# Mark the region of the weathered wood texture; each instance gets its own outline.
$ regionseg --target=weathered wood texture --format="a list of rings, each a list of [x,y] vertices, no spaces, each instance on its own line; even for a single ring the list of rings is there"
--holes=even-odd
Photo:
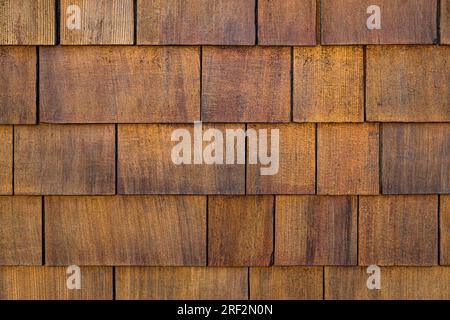
[[[425,194],[450,193],[450,124],[429,123],[427,124],[382,124],[382,189],[384,194]]]
[[[12,194],[13,188],[12,183],[13,169],[13,127],[11,126],[0,125],[0,194],[5,195]]]
[[[245,194],[245,164],[210,164],[194,165],[194,127],[190,125],[119,125],[118,140],[118,194]],[[192,150],[192,164],[188,165],[184,164],[178,165],[174,164],[171,157],[172,148],[180,142],[171,142],[171,136],[173,131],[178,129],[185,129],[191,134]],[[204,125],[202,129],[215,128],[224,132],[225,129],[245,129],[243,125]],[[203,148],[210,143],[203,142]]]
[[[51,45],[55,43],[55,0],[2,0],[0,3],[0,45]]]
[[[247,147],[247,194],[314,194],[315,190],[315,126],[312,124],[295,124],[291,123],[287,124],[269,125],[271,124],[251,125],[247,125],[247,131],[254,129],[258,134],[258,147],[266,140],[268,152],[265,154],[270,155],[271,146],[272,130],[279,130],[279,140],[278,155],[274,149],[273,157],[278,156],[278,173],[271,175],[261,175],[261,169],[272,167],[274,171],[276,167],[275,158],[270,165],[253,164],[249,164],[249,156],[251,151],[250,138],[248,138]],[[260,130],[267,130],[267,138],[265,139]]]
[[[41,93],[41,122],[76,123],[94,123],[185,122],[200,120],[200,65],[199,48],[189,47],[116,47],[101,46],[88,48],[74,47],[52,47],[42,48],[40,57],[41,63],[40,71]]]
[[[450,43],[450,0],[441,0],[440,5],[441,9],[440,16],[440,43],[449,45]]]
[[[60,19],[60,23],[61,37],[60,41],[62,45],[106,45],[133,44],[134,30],[133,0],[61,0],[60,5],[61,10]],[[80,29],[68,29],[68,20],[73,23],[74,11],[69,7],[74,5],[79,6],[81,14],[81,20]]]
[[[343,194],[379,194],[379,128],[378,124],[366,124],[318,124],[318,155],[317,182],[318,194],[336,195]]]
[[[30,195],[40,194],[45,195],[51,194],[64,195],[89,194],[93,195],[100,194],[115,194],[115,160],[114,125],[49,125],[41,124],[37,126],[15,126],[14,154],[15,164],[14,168],[15,182],[15,194]]]
[[[248,291],[248,272],[247,268],[234,268],[176,267],[169,268],[157,267],[150,268],[140,267],[118,267],[116,270],[116,291],[118,300],[243,300],[247,299]]]
[[[357,197],[305,196],[276,196],[275,244],[275,265],[357,265]]]
[[[46,215],[46,264],[51,265],[68,265],[72,264],[83,265],[206,265],[206,197],[147,196],[147,197],[46,197],[45,201]]]
[[[202,110],[202,120],[206,122],[290,122],[290,87],[291,75],[290,48],[284,47],[203,47],[203,61]]]
[[[36,119],[36,48],[32,47],[0,47],[0,84],[0,124],[30,124],[35,123]]]
[[[0,300],[112,300],[113,296],[112,272],[112,268],[104,267],[81,267],[81,289],[77,290],[69,290],[66,283],[68,277],[65,267],[0,267]]]
[[[381,290],[369,290],[367,287],[367,280],[369,276],[366,272],[366,268],[360,267],[325,267],[325,299],[328,300],[450,300],[450,267],[387,267],[381,268]]]
[[[436,265],[438,261],[438,196],[409,196],[360,196],[359,223],[359,265],[367,266],[372,264],[383,266],[400,265],[409,266]]]
[[[42,211],[41,197],[4,196],[0,196],[0,265],[40,265],[42,262],[42,227],[41,223],[42,219],[41,215]]]
[[[176,44],[187,45],[197,44],[218,45],[255,45],[255,0],[217,0],[213,1],[207,0],[137,0],[137,44],[160,45]]]
[[[258,0],[258,44],[263,45],[316,45],[316,0]]]
[[[336,46],[324,47],[319,46],[315,47],[302,47],[294,48],[294,110],[293,119],[297,122],[364,122],[364,98],[363,53],[362,47],[353,47]]]
[[[440,199],[440,265],[446,265],[450,266],[450,196],[441,196]]]
[[[208,203],[208,265],[213,266],[268,266],[271,262],[273,250],[274,196],[238,196],[232,197],[210,196]]]
[[[366,112],[368,121],[403,122],[450,122],[450,77],[449,73],[450,63],[450,47],[444,46],[368,46],[367,51],[367,71]]]
[[[429,44],[437,42],[437,0],[378,0],[375,2],[371,0],[322,0],[322,44]],[[367,20],[373,13],[366,13],[371,5],[376,5],[380,8],[381,20],[381,29],[377,29],[369,30],[366,24]]]

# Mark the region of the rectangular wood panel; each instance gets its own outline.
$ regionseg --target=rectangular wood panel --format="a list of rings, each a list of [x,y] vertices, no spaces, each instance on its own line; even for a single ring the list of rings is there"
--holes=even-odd
[[[366,112],[368,121],[401,122],[450,122],[450,79],[447,65],[450,65],[450,47],[442,46],[368,46],[367,51],[367,71]]]
[[[429,123],[427,124],[382,124],[383,137],[382,164],[382,189],[384,194],[425,194],[450,193],[450,148],[450,124]]]
[[[380,265],[384,266],[399,265],[411,266],[430,265],[436,265],[438,261],[438,201],[437,196],[409,196],[384,196],[360,197],[359,228],[359,265]]]
[[[331,44],[429,44],[437,42],[437,0],[322,0],[322,44]],[[379,8],[372,8],[375,4]],[[374,20],[377,16],[380,19]]]
[[[15,133],[14,153],[15,161],[14,171],[15,177],[15,193],[25,195],[43,195],[114,194],[115,190],[115,145],[114,141],[115,135],[114,125],[51,125],[41,124],[37,126],[15,126]]]
[[[62,45],[94,45],[133,44],[134,32],[133,0],[61,0],[60,4],[61,12],[60,24],[61,36],[60,41]],[[72,6],[78,6],[80,13],[80,21],[79,28],[75,27],[76,12]]]
[[[261,151],[261,146],[265,141],[267,145],[267,154],[272,158],[271,163],[262,165],[260,157],[257,164],[249,164],[250,153],[257,154],[256,142],[249,137],[247,139],[247,194],[314,194],[315,190],[315,126],[312,124],[270,124],[250,125],[247,126],[247,133],[254,129],[258,137],[258,143],[260,153]],[[278,150],[271,144],[272,136],[278,134]],[[264,133],[265,129],[267,133],[267,139]],[[262,170],[268,170],[268,172],[262,172]],[[277,134],[275,130],[279,130]]]
[[[12,185],[13,167],[13,127],[11,126],[0,125],[0,194],[4,195],[11,194],[13,189]]]
[[[118,142],[118,194],[245,194],[245,164],[219,164],[207,164],[202,160],[202,164],[194,164],[194,153],[198,150],[194,146],[195,139],[193,124],[184,125],[119,125]],[[171,137],[175,130],[187,130],[182,132],[189,136],[181,140],[188,145],[187,149],[191,150],[189,157],[186,152],[185,158],[191,158],[191,164],[175,164],[172,159],[173,148],[179,144],[179,140],[172,141]],[[244,125],[224,125],[203,125],[203,131],[214,128],[219,130],[225,135],[225,129],[244,129]],[[203,142],[201,153],[209,143]],[[196,141],[201,141],[201,137]]]
[[[381,268],[381,289],[377,290],[369,290],[367,287],[367,280],[370,275],[366,273],[366,268],[360,267],[325,267],[325,299],[328,300],[450,300],[450,267],[385,267]]]
[[[137,0],[137,44],[154,45],[180,44],[185,45],[199,44],[212,45],[255,45],[255,0],[188,0]]]
[[[275,265],[357,265],[357,197],[306,196],[276,196],[275,245]]]
[[[439,218],[440,224],[440,265],[446,265],[450,266],[450,195],[440,196],[440,220]]]
[[[263,45],[316,45],[316,0],[258,0],[258,44]]]
[[[112,268],[104,267],[81,267],[81,289],[77,290],[69,290],[67,287],[67,280],[70,275],[66,274],[66,267],[0,267],[0,300],[112,300],[113,296]]]
[[[55,0],[2,0],[0,3],[0,45],[53,45],[55,42]]]
[[[321,47],[302,47],[294,48],[294,112],[293,119],[297,122],[364,122],[364,94],[363,49],[359,47],[345,47],[341,46]]]
[[[318,167],[317,190],[318,194],[336,195],[343,194],[379,194],[379,128],[378,124],[318,124],[318,157]]]
[[[271,262],[273,250],[273,228],[274,200],[273,196],[242,196],[228,197],[210,196],[208,204],[208,265],[213,266],[268,266]]]
[[[0,196],[0,265],[40,265],[42,261],[42,216],[41,218],[42,208],[41,197],[4,196]]]
[[[30,124],[35,123],[36,119],[36,47],[0,47],[0,70],[3,70],[0,74],[0,124]]]
[[[118,267],[116,270],[116,291],[118,300],[243,300],[247,299],[248,285],[248,273],[247,268],[230,268],[174,267],[170,268],[158,267],[149,268],[141,267]]]
[[[440,43],[443,44],[450,44],[450,0],[441,0],[440,5],[441,10],[440,15]]]
[[[203,51],[202,94],[202,120],[206,122],[290,122],[290,83],[291,79],[290,50],[286,47],[204,47]]]
[[[323,296],[323,269],[320,267],[274,267],[270,268],[250,268],[250,300],[322,300]]]
[[[200,119],[200,65],[199,48],[189,47],[134,47],[130,46],[118,47],[99,46],[90,48],[74,47],[52,47],[42,48],[40,58],[41,64],[40,71],[41,93],[40,98],[41,122],[64,123],[95,123],[190,122]]]

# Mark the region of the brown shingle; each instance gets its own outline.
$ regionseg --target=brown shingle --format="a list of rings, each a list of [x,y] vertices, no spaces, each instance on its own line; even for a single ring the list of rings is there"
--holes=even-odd
[[[46,197],[45,201],[46,215],[46,263],[50,265],[66,265],[74,263],[80,265],[180,265],[206,265],[206,197],[148,196],[146,197]]]
[[[202,107],[202,120],[206,122],[288,122],[290,118],[290,69],[290,49],[286,47],[204,47],[203,52],[203,66]]]
[[[200,119],[200,67],[199,48],[189,47],[114,47],[100,46],[98,47],[49,47],[41,49],[40,79],[41,83],[41,121],[46,122],[75,123],[90,123],[175,122],[190,122]]]
[[[14,171],[15,177],[15,194],[44,194],[70,195],[83,194],[113,194],[115,190],[115,162],[114,125],[49,125],[41,124],[37,126],[15,126],[15,147],[14,151],[15,163]]]
[[[441,196],[440,199],[440,265],[450,265],[450,196]]]
[[[36,48],[32,47],[0,47],[0,70],[2,70],[0,74],[0,123],[5,124],[28,124],[35,123],[36,117]]]
[[[12,161],[13,163],[13,127],[11,126],[0,125],[0,194],[4,195],[7,194],[12,194],[12,186],[13,166]]]
[[[147,268],[143,267],[120,267],[116,269],[116,287],[118,300],[242,300],[247,299],[248,285],[248,272],[247,268],[209,268],[197,267],[193,268],[181,267],[164,268],[160,267]]]
[[[273,196],[242,196],[228,197],[210,196],[208,203],[208,255],[209,261],[208,265],[213,266],[268,266],[271,261],[271,257],[273,250],[273,220],[274,200]]]
[[[359,265],[370,265],[374,264],[386,266],[395,265],[417,266],[424,265],[436,265],[438,261],[438,201],[437,196],[375,196],[369,197],[361,196],[360,201],[359,224]]]
[[[441,9],[440,18],[440,40],[441,44],[450,44],[450,0],[441,0],[440,5]]]
[[[437,0],[379,0],[375,2],[370,0],[322,0],[322,44],[430,44],[435,42],[437,38]],[[369,30],[366,24],[367,20],[372,14],[367,12],[370,5],[375,5],[379,6],[381,13],[381,29],[377,29]]]

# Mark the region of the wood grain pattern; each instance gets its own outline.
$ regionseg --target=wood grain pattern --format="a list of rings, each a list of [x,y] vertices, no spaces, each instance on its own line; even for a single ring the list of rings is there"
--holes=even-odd
[[[174,267],[170,268],[158,267],[149,268],[141,267],[120,267],[116,269],[116,287],[118,300],[243,300],[247,299],[248,285],[248,273],[247,268],[234,268]]]
[[[33,47],[0,47],[0,70],[3,70],[0,74],[0,124],[30,124],[35,123],[36,119],[36,49]]]
[[[53,45],[55,42],[55,0],[2,0],[0,3],[0,45]]]
[[[185,129],[191,134],[192,145],[195,139],[193,125],[119,125],[118,142],[118,194],[245,194],[245,164],[206,164],[198,165],[190,164],[175,165],[172,161],[171,156],[172,148],[180,142],[171,142],[171,133],[177,129]],[[244,129],[244,125],[203,125],[203,131],[213,128],[223,131],[227,129]],[[203,148],[210,143],[203,142]],[[192,149],[192,159],[194,153]]]
[[[383,135],[382,150],[382,189],[384,194],[425,194],[450,193],[450,152],[450,124],[441,124],[437,123],[427,124],[382,124]]]
[[[367,75],[366,112],[368,121],[403,122],[450,122],[450,79],[448,71],[450,64],[450,48],[445,46],[368,46],[367,51]]]
[[[441,12],[440,13],[440,43],[449,45],[450,43],[450,0],[441,0],[440,3]]]
[[[267,136],[268,154],[271,149],[270,144],[271,134],[271,130],[279,129],[279,169],[277,173],[273,175],[261,175],[261,167],[266,168],[270,165],[252,164],[248,164],[250,143],[247,143],[247,194],[314,194],[315,190],[315,126],[312,124],[286,124],[271,125],[266,124],[256,125],[248,125],[246,130],[267,130]],[[264,140],[259,132],[259,142]]]
[[[381,268],[381,290],[368,290],[366,283],[369,276],[366,272],[366,268],[360,267],[325,267],[325,299],[328,300],[432,300],[446,300],[450,299],[450,267],[385,267]]]
[[[65,267],[0,267],[0,300],[112,300],[113,295],[112,274],[112,268],[104,267],[81,267],[81,289],[77,290],[71,290],[67,289],[66,281],[68,277]]]
[[[134,30],[133,0],[61,0],[60,4],[61,10],[60,27],[61,33],[61,37],[60,41],[62,45],[94,45],[133,44]],[[70,30],[67,26],[67,21],[71,14],[67,14],[67,8],[71,5],[78,5],[81,11],[81,30]]]
[[[440,199],[440,265],[446,265],[450,266],[450,196],[441,196]]]
[[[318,190],[318,194],[337,195],[342,194],[379,194],[379,129],[378,124],[369,124],[318,124],[318,179],[317,184]]]
[[[41,218],[42,208],[41,197],[4,196],[0,196],[0,265],[40,265],[42,261],[42,231]]]
[[[382,196],[360,197],[359,228],[359,265],[369,266],[373,264],[382,266],[401,265],[407,266],[436,265],[438,261],[438,201],[437,196],[411,196]]]
[[[63,123],[89,123],[190,122],[200,119],[200,67],[199,48],[189,47],[115,47],[100,46],[96,47],[54,47],[42,48],[40,57],[41,65],[40,71],[41,93],[41,121]]]
[[[0,195],[5,195],[12,194],[12,188],[13,164],[13,127],[11,126],[0,125]]]
[[[294,121],[299,122],[364,122],[364,90],[363,67],[363,48],[354,46],[348,47],[340,46],[318,47],[302,47],[294,48]]]
[[[437,42],[437,0],[379,0],[375,2],[370,0],[322,0],[322,44],[429,44]],[[367,13],[368,7],[375,4],[379,6],[381,11],[381,29],[369,30],[366,25],[366,21],[372,15]]]
[[[16,126],[14,147],[15,165],[14,169],[15,179],[15,193],[25,195],[48,194],[64,195],[87,194],[115,194],[115,160],[114,125],[49,125],[41,124],[37,126]]]
[[[270,268],[250,268],[250,300],[322,300],[323,296],[323,269],[320,267],[274,267]]]
[[[212,45],[255,45],[255,0],[217,0],[213,1],[207,0],[137,0],[137,44],[156,45],[180,44],[185,45],[199,44]]]
[[[275,245],[275,265],[357,265],[357,197],[306,196],[276,196]]]
[[[203,67],[202,106],[202,120],[206,122],[290,122],[290,49],[285,47],[206,47],[203,50]]]
[[[206,265],[206,198],[200,197],[148,196],[150,197],[45,197],[46,217],[46,263],[50,265],[68,265],[72,264],[83,265],[188,265]]]
[[[273,250],[273,228],[274,200],[273,196],[240,196],[230,197],[210,196],[208,204],[208,265],[213,266],[268,266],[271,262]]]
[[[258,44],[263,45],[316,45],[316,0],[258,0]]]

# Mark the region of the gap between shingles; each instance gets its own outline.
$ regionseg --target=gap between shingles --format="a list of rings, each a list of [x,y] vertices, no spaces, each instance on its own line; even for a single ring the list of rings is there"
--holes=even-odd
[[[383,180],[382,176],[383,170],[382,166],[383,154],[383,124],[381,123],[378,124],[379,128],[379,146],[378,144],[379,150],[379,194],[382,195],[383,193],[383,187],[382,189],[383,184]]]
[[[315,180],[314,187],[315,189],[314,194],[317,195],[318,193],[318,123],[315,123],[315,174]]]
[[[137,45],[137,0],[133,0],[133,45]]]
[[[272,230],[273,234],[272,241],[272,253],[271,257],[270,266],[274,266],[276,264],[274,263],[275,257],[275,232],[276,214],[276,195],[273,195],[273,225]]]
[[[362,74],[363,82],[363,119],[365,124],[367,120],[367,100],[366,96],[367,92],[367,84],[366,86],[367,78],[367,47],[365,44],[362,49],[363,49],[363,76]]]
[[[325,281],[325,266],[322,266],[322,300],[326,300],[326,296],[324,295],[326,295],[325,284],[326,286]]]
[[[257,46],[259,41],[258,36],[258,5],[258,0],[255,0],[255,45]]]
[[[359,265],[359,232],[360,210],[360,197],[361,196],[357,195],[357,201],[356,216],[357,214],[356,221],[356,264]]]
[[[113,301],[116,300],[116,268],[114,265],[112,268],[112,299]]]
[[[251,297],[250,282],[250,267],[247,267],[248,271],[247,269],[247,288],[248,286],[247,294],[247,298],[249,301]]]
[[[45,196],[41,196],[41,226],[42,248],[41,253],[42,251],[42,265],[45,265],[46,261],[45,256],[46,256],[45,245]]]
[[[115,127],[115,195],[118,195],[118,156],[118,151],[119,153],[118,146],[118,125],[116,122]]]
[[[12,125],[12,139],[11,137],[12,144],[11,148],[12,152],[12,160],[11,171],[12,169],[11,180],[12,194],[14,197],[15,191],[15,150],[15,125]]]
[[[209,195],[206,195],[206,234],[206,266],[210,265],[209,264]]]
[[[290,47],[290,94],[290,121],[293,122],[294,122],[294,47]]]
[[[203,105],[202,107],[203,101],[202,102],[203,88],[203,46],[200,46],[199,49],[199,61],[200,59],[199,68],[200,77],[199,92],[200,90],[199,97],[199,106],[200,110],[199,111],[199,117],[201,122],[202,120],[202,115]]]
[[[40,47],[36,45],[36,81],[35,85],[36,97],[35,103],[36,105],[35,113],[36,111],[36,124],[39,124],[40,120]]]
[[[437,232],[438,236],[437,242],[438,240],[437,246],[438,250],[438,265],[441,265],[441,211],[440,209],[441,205],[440,200],[440,195],[438,194],[437,213],[437,224],[438,228]]]
[[[437,11],[436,15],[437,25],[436,33],[437,38],[435,40],[435,44],[441,44],[441,30],[440,26],[441,16],[441,1],[437,1]]]
[[[60,5],[60,1],[55,1],[55,45],[59,45],[60,43],[60,22],[61,16]]]

